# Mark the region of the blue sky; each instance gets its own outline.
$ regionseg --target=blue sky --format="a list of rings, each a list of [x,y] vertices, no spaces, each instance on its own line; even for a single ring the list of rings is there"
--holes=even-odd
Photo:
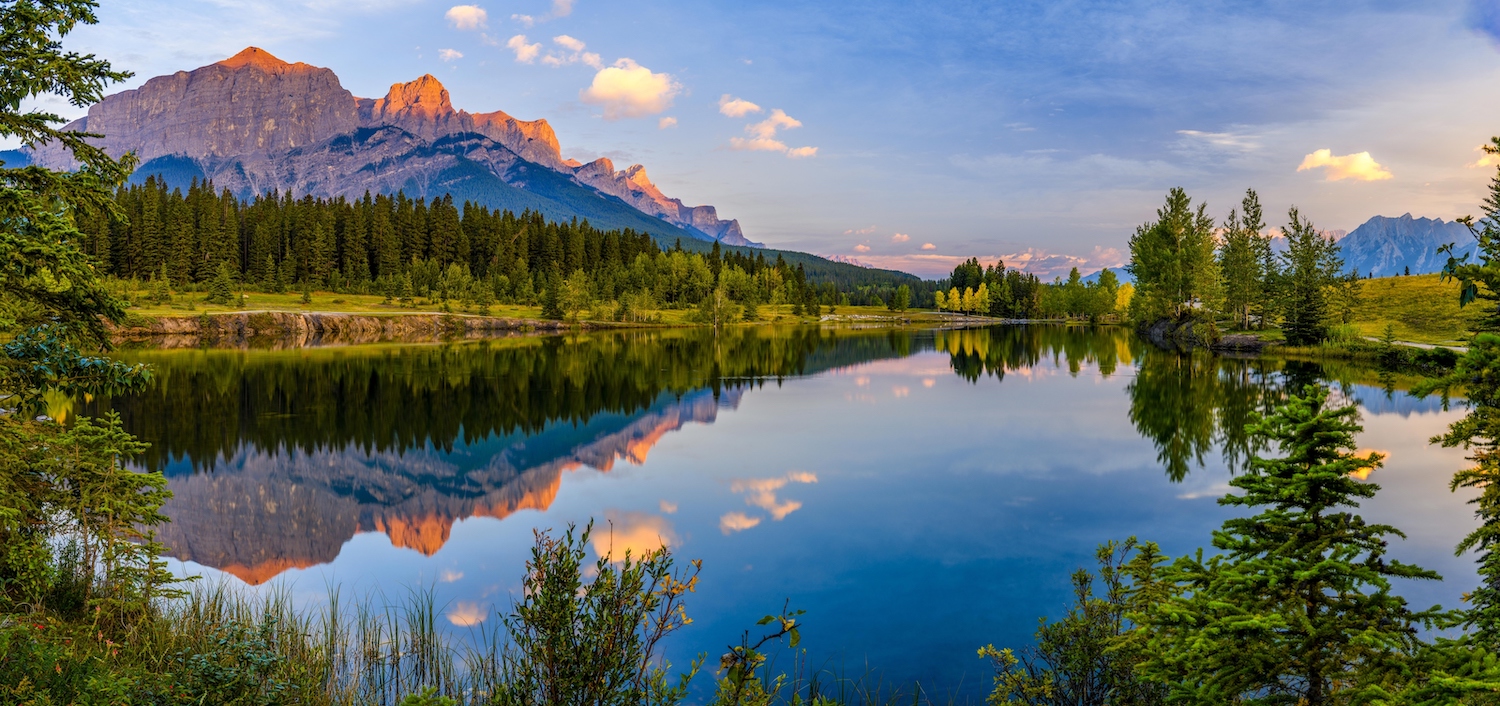
[[[935,277],[968,255],[1023,264],[1044,275],[1121,263],[1133,227],[1151,217],[1168,187],[1183,186],[1221,219],[1248,186],[1258,189],[1274,224],[1293,203],[1324,229],[1352,229],[1372,215],[1453,217],[1473,212],[1494,166],[1476,166],[1478,145],[1499,132],[1500,10],[1494,2],[859,2],[598,2],[594,0],[303,1],[293,0],[103,0],[99,25],[75,32],[68,46],[97,53],[144,78],[212,63],[254,44],[280,57],[332,68],[355,95],[378,98],[394,83],[432,72],[450,89],[455,107],[549,120],[569,157],[642,164],[665,193],[739,219],[748,237],[774,246],[838,255]]]

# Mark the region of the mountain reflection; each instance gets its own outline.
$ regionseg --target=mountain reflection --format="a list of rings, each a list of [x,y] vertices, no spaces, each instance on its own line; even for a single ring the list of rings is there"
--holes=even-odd
[[[120,412],[128,427],[152,445],[141,462],[167,474],[174,497],[163,510],[172,519],[159,534],[172,556],[228,571],[253,585],[289,569],[330,562],[348,539],[361,532],[383,532],[394,545],[431,555],[444,546],[455,521],[475,516],[502,518],[522,509],[546,510],[557,494],[563,472],[587,466],[607,473],[618,460],[641,464],[657,440],[690,422],[711,424],[719,409],[736,407],[745,389],[771,381],[911,353],[911,334],[824,331],[805,327],[785,330],[675,331],[482,341],[438,346],[343,348],[334,350],[143,352],[133,356],[155,367],[155,384],[141,395],[91,403],[88,414],[107,404]]]
[[[357,346],[334,349],[135,352],[129,357],[154,366],[154,384],[142,394],[84,404],[83,413],[98,414],[105,405],[119,411],[129,429],[151,444],[140,463],[166,473],[174,497],[163,510],[172,519],[159,533],[173,556],[230,572],[250,584],[264,583],[284,571],[331,562],[350,538],[364,532],[383,532],[393,545],[432,555],[444,546],[456,521],[473,517],[503,518],[525,509],[546,510],[557,497],[563,473],[586,466],[607,473],[620,461],[641,465],[658,440],[690,423],[713,424],[721,410],[737,408],[745,391],[769,382],[928,351],[947,354],[952,372],[971,383],[1042,374],[1128,376],[1129,421],[1154,446],[1167,476],[1178,482],[1216,451],[1235,469],[1255,450],[1242,429],[1253,415],[1284,399],[1287,390],[1311,380],[1335,378],[1366,392],[1379,409],[1419,410],[1431,405],[1402,395],[1387,399],[1372,385],[1373,373],[1301,363],[1160,351],[1120,327],[1008,326],[944,331],[834,330],[807,327],[617,332],[563,337],[514,338],[422,346]],[[767,479],[741,479],[731,491],[776,521],[797,510],[800,502],[777,495],[787,483],[815,483],[811,473]],[[763,518],[735,510],[719,519],[725,535],[752,527]],[[904,399],[912,388],[899,384],[891,394]]]

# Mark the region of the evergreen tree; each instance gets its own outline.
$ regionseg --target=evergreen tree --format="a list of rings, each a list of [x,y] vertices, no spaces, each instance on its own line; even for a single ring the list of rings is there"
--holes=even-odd
[[[1287,342],[1292,345],[1314,345],[1326,338],[1327,289],[1336,279],[1343,266],[1337,243],[1319,232],[1294,207],[1289,210],[1289,222],[1284,232],[1288,240],[1288,249],[1284,254],[1283,330]]]
[[[221,261],[217,273],[211,283],[205,301],[225,306],[231,305],[236,298],[233,290],[234,284],[229,265],[227,261]]]
[[[1223,237],[1218,252],[1218,263],[1223,284],[1224,310],[1231,315],[1241,329],[1248,329],[1252,308],[1265,291],[1264,259],[1261,246],[1263,225],[1257,193],[1252,189],[1247,191],[1242,204],[1244,216],[1240,216],[1232,209],[1223,226]]]
[[[1147,324],[1163,318],[1178,321],[1186,320],[1199,310],[1212,310],[1217,303],[1218,287],[1218,271],[1214,256],[1213,220],[1206,214],[1206,204],[1193,209],[1191,200],[1180,187],[1169,190],[1165,205],[1157,211],[1157,220],[1140,226],[1130,240],[1131,262],[1126,268],[1136,279],[1136,291],[1132,301],[1133,317],[1138,323]]]
[[[1356,455],[1354,435],[1359,431],[1356,406],[1328,407],[1328,389],[1312,386],[1246,429],[1254,437],[1277,446],[1280,458],[1252,457],[1247,471],[1229,482],[1243,493],[1226,495],[1219,503],[1258,511],[1252,516],[1226,520],[1212,541],[1219,554],[1205,561],[1202,553],[1178,560],[1165,577],[1181,592],[1137,618],[1150,636],[1150,657],[1142,673],[1170,687],[1173,700],[1192,703],[1301,704],[1360,703],[1389,695],[1386,688],[1410,666],[1409,656],[1419,645],[1417,627],[1437,614],[1412,612],[1391,590],[1391,579],[1438,579],[1435,573],[1386,558],[1387,536],[1404,537],[1392,526],[1369,524],[1349,510],[1376,494],[1380,486],[1358,479],[1380,465],[1381,454]]]
[[[561,292],[563,281],[560,275],[554,272],[549,276],[547,284],[542,294],[542,306],[541,317],[556,320],[563,320],[565,316],[561,301]]]
[[[897,287],[890,301],[890,308],[895,311],[899,312],[903,312],[907,310],[911,303],[911,289],[908,285],[902,284]]]

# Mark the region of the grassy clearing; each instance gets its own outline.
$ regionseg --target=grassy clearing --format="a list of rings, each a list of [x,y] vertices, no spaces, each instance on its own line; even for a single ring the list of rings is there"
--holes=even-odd
[[[1352,324],[1358,328],[1361,335],[1378,338],[1384,334],[1387,325],[1393,326],[1397,340],[1433,344],[1459,345],[1470,336],[1480,311],[1475,306],[1460,308],[1458,304],[1458,286],[1456,282],[1442,283],[1438,274],[1364,279],[1361,291],[1361,302],[1354,314]]]

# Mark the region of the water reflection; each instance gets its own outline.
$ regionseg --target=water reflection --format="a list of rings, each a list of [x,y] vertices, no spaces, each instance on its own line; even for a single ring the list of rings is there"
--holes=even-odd
[[[1025,644],[1039,615],[1056,614],[1068,600],[1068,572],[1091,558],[1096,542],[1136,534],[1178,553],[1203,545],[1227,511],[1213,502],[1251,451],[1242,425],[1307,380],[1328,379],[1365,406],[1369,438],[1393,457],[1373,478],[1388,489],[1366,507],[1372,520],[1393,520],[1412,534],[1410,559],[1472,586],[1472,569],[1450,549],[1470,522],[1445,484],[1462,453],[1431,449],[1425,441],[1453,416],[1399,390],[1404,385],[1360,368],[1158,351],[1119,328],[1001,327],[950,331],[776,329],[632,332],[430,345],[272,351],[141,351],[132,355],[158,370],[153,388],[135,397],[92,402],[120,409],[129,427],[154,445],[141,463],[166,472],[174,494],[162,539],[182,561],[222,570],[250,584],[295,585],[315,600],[327,583],[395,590],[434,582],[451,626],[478,626],[515,590],[531,529],[597,519],[593,553],[611,558],[664,545],[706,562],[692,633],[674,663],[714,649],[788,598],[814,616],[807,643],[841,650],[846,664],[887,666],[892,677],[983,684],[972,649],[987,642]],[[1417,587],[1414,604],[1452,603],[1458,589]]]

